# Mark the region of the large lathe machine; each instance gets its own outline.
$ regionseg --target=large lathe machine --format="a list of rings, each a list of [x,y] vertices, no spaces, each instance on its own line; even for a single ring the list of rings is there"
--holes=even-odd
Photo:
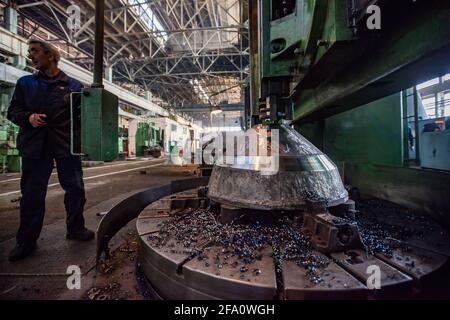
[[[450,3],[445,1],[249,0],[249,17],[251,72],[249,96],[246,112],[248,129],[278,131],[278,141],[269,140],[267,149],[278,154],[278,170],[269,174],[262,172],[257,153],[239,163],[214,165],[211,176],[179,181],[139,193],[117,205],[103,218],[98,231],[98,256],[107,251],[109,239],[126,223],[136,217],[139,240],[138,265],[156,296],[168,299],[267,299],[411,297],[426,293],[435,286],[433,280],[444,267],[450,254],[450,238],[443,229],[429,218],[372,200],[360,200],[356,188],[344,185],[338,168],[328,157],[295,130],[303,125],[400,91],[438,74],[439,68],[449,57],[450,29],[441,27],[450,21]],[[381,13],[381,29],[372,19],[376,19],[377,7]]]

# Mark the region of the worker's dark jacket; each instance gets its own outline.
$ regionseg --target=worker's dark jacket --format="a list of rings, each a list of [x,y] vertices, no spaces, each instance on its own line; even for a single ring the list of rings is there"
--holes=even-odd
[[[25,76],[18,80],[15,89],[8,112],[7,118],[21,128],[16,143],[20,153],[23,157],[32,158],[52,157],[59,158],[70,156],[70,92],[81,92],[81,83],[78,81],[69,77],[62,70],[55,78],[48,78],[41,73]],[[29,116],[34,113],[47,114],[46,125],[35,128],[29,123]],[[79,118],[79,95],[72,95],[78,99],[75,116]]]

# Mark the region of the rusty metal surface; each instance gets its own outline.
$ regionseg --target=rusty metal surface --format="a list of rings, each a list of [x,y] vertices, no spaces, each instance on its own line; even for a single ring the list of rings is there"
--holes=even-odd
[[[198,198],[194,196],[190,196],[186,198],[172,199],[171,202],[171,210],[178,209],[182,209],[190,207],[191,208],[196,208],[201,207],[201,205],[205,203],[206,198]]]
[[[414,246],[440,254],[450,257],[450,238],[448,234],[443,231],[442,227],[437,225],[431,226],[425,224],[419,225],[414,224],[410,223],[408,228],[411,233],[411,236],[403,241]],[[396,224],[392,223],[392,225],[401,226],[401,224]],[[386,220],[387,224],[391,221]]]
[[[284,295],[287,300],[314,299],[363,299],[369,294],[366,286],[335,263],[331,261],[327,267],[318,271],[318,275],[323,281],[316,283],[310,282],[307,276],[307,272],[304,268],[300,268],[295,262],[289,261],[284,261],[283,265]]]
[[[209,295],[204,292],[195,289],[187,285],[184,277],[180,272],[182,266],[191,256],[192,252],[187,252],[185,247],[172,239],[164,246],[158,248],[153,244],[150,235],[144,235],[140,237],[140,243],[138,257],[138,261],[145,274],[151,283],[154,289],[163,297],[167,299],[215,299],[215,296]],[[143,221],[139,218],[138,223]],[[157,236],[156,232],[154,235]]]
[[[140,237],[142,242],[143,246],[141,246],[144,254],[139,254],[140,258],[144,256],[151,262],[152,266],[158,269],[162,272],[169,276],[177,276],[179,267],[188,259],[191,253],[186,251],[183,245],[177,243],[175,239],[168,241],[166,245],[162,247],[156,247],[152,241],[152,236],[158,236],[158,233],[155,233],[151,235],[145,235]]]
[[[202,178],[180,179],[182,180],[173,181],[169,184],[152,188],[139,192],[128,198],[122,201],[110,210],[102,219],[99,224],[97,231],[97,245],[96,258],[97,262],[104,251],[108,254],[108,244],[112,237],[124,226],[130,221],[138,216],[141,211],[149,204],[169,194],[186,190],[207,184],[209,178],[201,177]]]
[[[167,198],[165,198],[157,201],[148,205],[142,212],[142,213],[148,210],[163,210],[170,211],[170,207],[171,199]]]
[[[230,255],[229,258],[223,251],[222,247],[215,246],[203,251],[204,253],[200,256],[191,260],[183,265],[182,273],[187,286],[217,297],[224,299],[258,299],[269,300],[274,299],[277,295],[277,289],[276,280],[271,248],[267,247],[261,251],[262,258],[247,266],[235,256]]]
[[[124,226],[130,221],[138,216],[141,211],[150,203],[171,193],[171,185],[170,184],[144,190],[124,200],[110,210],[102,219],[99,224],[97,231],[97,262],[104,251],[108,256],[108,244],[112,237]]]
[[[167,217],[150,217],[146,216],[148,217],[139,217],[139,221],[136,225],[139,236],[142,236],[158,232],[163,222],[168,220],[169,219],[168,215]]]
[[[233,299],[231,298],[254,299],[273,299],[277,293],[276,281],[271,248],[267,247],[262,252],[262,259],[252,264],[252,269],[242,272],[245,266],[237,257],[230,254],[230,258],[223,252],[221,247],[214,246],[205,248],[201,256],[196,256],[194,250],[188,249],[176,240],[171,238],[161,246],[156,246],[152,239],[159,236],[155,229],[160,228],[161,218],[156,218],[160,213],[151,207],[159,205],[157,202],[143,210],[145,217],[138,216],[137,229],[143,232],[150,230],[154,233],[150,237],[144,233],[140,238],[142,248],[139,255],[140,264],[146,274],[145,270],[151,270],[152,286],[164,296],[177,297],[183,300],[187,297]],[[187,195],[185,192],[169,197],[172,201],[176,198],[186,199]],[[200,239],[204,244],[199,247],[206,246],[208,241]],[[169,283],[168,287],[166,278],[173,278]],[[154,277],[155,272],[161,276]]]
[[[363,283],[367,283],[368,278],[371,276],[373,271],[369,272],[368,266],[376,266],[380,268],[381,274],[380,284],[384,291],[393,287],[398,290],[401,289],[405,294],[407,289],[411,292],[413,283],[411,277],[398,270],[379,259],[371,255],[368,255],[365,251],[359,250],[349,250],[349,251],[337,253],[331,253],[331,257],[335,259],[336,263]]]
[[[419,280],[429,275],[433,272],[441,268],[447,262],[448,258],[442,255],[434,253],[428,250],[423,249],[407,245],[394,250],[391,257],[377,252],[376,257],[393,266],[417,280]]]
[[[172,194],[161,200],[153,203],[146,207],[138,218],[136,225],[138,230],[144,231],[140,236],[139,260],[144,270],[148,269],[157,270],[159,274],[164,274],[163,278],[154,279],[152,283],[156,290],[164,291],[165,282],[161,282],[161,279],[168,277],[175,277],[178,284],[181,279],[178,275],[180,267],[194,253],[191,248],[187,248],[176,239],[170,238],[161,243],[159,239],[165,238],[165,231],[163,231],[161,223],[166,220],[171,216],[173,217],[179,209],[172,210],[168,217],[159,217],[161,210],[170,209],[174,200],[185,200],[196,196],[196,188],[182,192]],[[152,232],[144,233],[148,230]],[[178,191],[183,188],[177,188]]]
[[[272,161],[278,162],[278,169],[268,174],[269,169],[264,167],[261,154],[252,155],[253,150],[247,150],[249,144],[241,143],[245,150],[239,150],[234,164],[218,164],[214,165],[209,184],[208,197],[217,202],[238,207],[266,210],[284,209],[288,210],[305,208],[308,203],[319,203],[325,206],[333,206],[343,203],[348,200],[348,195],[343,185],[337,168],[331,160],[305,138],[285,123],[271,129],[279,129],[279,139],[278,143],[270,141],[268,150],[277,150],[279,155],[271,154]]]
[[[207,210],[199,208],[187,208],[168,211],[171,201],[178,199],[196,198],[199,194],[191,190],[168,196],[147,206],[137,220],[137,227],[141,234],[138,260],[141,268],[153,287],[163,298],[170,299],[362,299],[375,296],[389,298],[391,293],[398,297],[411,297],[419,280],[421,281],[444,265],[448,257],[405,244],[391,246],[391,255],[376,252],[374,256],[362,250],[352,250],[324,255],[316,251],[309,253],[295,247],[297,235],[293,234],[291,230],[301,231],[301,221],[292,225],[293,230],[286,229],[280,237],[270,238],[277,251],[273,251],[269,245],[262,248],[260,257],[247,262],[237,257],[235,251],[222,246],[227,241],[215,243],[211,239],[210,229],[218,220],[211,220],[212,224],[202,224],[209,214]],[[380,266],[382,290],[369,290],[366,285],[368,277],[367,267],[373,265]],[[251,242],[262,246],[266,227],[256,225],[256,229],[248,225],[249,237],[257,242]],[[261,237],[254,238],[256,230],[261,230]],[[227,237],[235,238],[231,230],[226,232]],[[245,235],[244,228],[235,235]],[[178,222],[174,224],[168,223],[167,218]],[[247,254],[252,251],[243,250],[239,252]],[[242,242],[243,247],[251,243]],[[244,237],[237,241],[246,241]]]
[[[143,210],[139,216],[139,218],[143,218],[150,217],[154,218],[155,217],[168,217],[170,213],[170,210],[165,208],[147,208]]]
[[[391,239],[442,255],[450,257],[450,235],[438,224],[429,217],[424,215],[416,214],[400,207],[375,199],[360,200],[357,206],[358,212],[355,217],[360,230],[364,234],[367,229],[369,236],[367,240],[363,235],[363,242],[370,242],[372,235],[376,235],[387,240]]]
[[[305,213],[303,219],[303,229],[311,235],[311,241],[314,248],[323,253],[327,253],[343,251],[350,249],[365,249],[361,239],[356,222],[352,222],[346,219],[342,219],[327,213],[312,215],[314,214]]]
[[[144,274],[156,292],[164,299],[187,300],[208,300],[217,299],[216,297],[208,295],[200,291],[191,288],[185,284],[183,277],[177,275],[169,274],[165,272],[155,265],[152,253],[148,252],[149,248],[147,244],[143,242],[143,238],[140,238],[139,258],[138,263]]]

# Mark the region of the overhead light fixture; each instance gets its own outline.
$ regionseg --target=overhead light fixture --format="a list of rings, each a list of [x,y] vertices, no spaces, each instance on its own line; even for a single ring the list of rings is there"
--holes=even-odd
[[[220,114],[223,110],[218,106],[216,105],[212,107],[211,110],[211,114]]]

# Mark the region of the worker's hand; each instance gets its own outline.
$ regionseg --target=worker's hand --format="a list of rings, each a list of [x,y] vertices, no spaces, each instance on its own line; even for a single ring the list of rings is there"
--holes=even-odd
[[[30,115],[29,120],[30,124],[35,128],[42,126],[46,124],[45,119],[47,116],[44,114],[39,114],[35,113]]]

